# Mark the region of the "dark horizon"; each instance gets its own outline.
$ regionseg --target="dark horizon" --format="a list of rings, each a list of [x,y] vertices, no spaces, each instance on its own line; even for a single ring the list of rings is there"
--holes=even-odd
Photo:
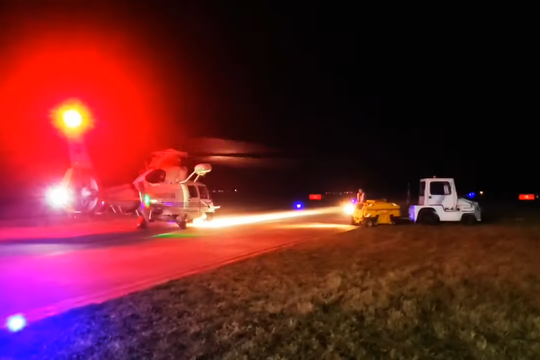
[[[33,6],[15,1],[0,8],[3,30],[0,36],[0,105],[4,126],[0,140],[0,165],[14,177],[2,177],[2,187],[7,191],[35,187],[62,176],[68,164],[65,140],[49,125],[48,110],[70,97],[80,98],[95,111],[96,125],[87,138],[97,168],[106,183],[132,181],[149,152],[177,146],[194,137],[213,137],[260,144],[280,151],[283,158],[296,160],[296,167],[245,169],[217,164],[208,178],[209,185],[267,189],[272,187],[314,191],[363,188],[367,191],[397,193],[417,185],[420,177],[455,177],[461,192],[481,190],[502,193],[537,192],[540,176],[531,162],[535,153],[533,134],[521,121],[537,114],[526,86],[528,62],[519,60],[520,66],[495,55],[500,48],[511,47],[514,54],[521,54],[519,46],[501,41],[496,33],[480,42],[467,31],[449,33],[449,29],[433,27],[428,35],[398,22],[383,32],[376,16],[368,20],[356,11],[315,5],[281,8],[249,3],[239,7],[221,4],[206,8],[196,2],[173,6],[168,2],[115,2],[90,7],[62,2],[46,2]]]

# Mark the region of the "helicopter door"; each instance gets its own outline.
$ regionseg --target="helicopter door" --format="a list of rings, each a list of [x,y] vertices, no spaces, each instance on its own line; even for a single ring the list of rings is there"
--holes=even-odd
[[[200,200],[199,193],[196,185],[188,185],[187,188],[188,188],[188,192],[187,205],[188,211],[198,212],[200,209]]]
[[[198,187],[200,198],[201,200],[206,202],[211,201],[211,198],[208,189],[205,185],[199,184],[198,183]]]
[[[167,174],[166,170],[160,169],[154,169],[149,172],[145,177],[146,182],[149,184],[147,191],[151,198],[155,198],[161,201],[173,202],[177,200],[178,184],[170,184],[165,182]]]

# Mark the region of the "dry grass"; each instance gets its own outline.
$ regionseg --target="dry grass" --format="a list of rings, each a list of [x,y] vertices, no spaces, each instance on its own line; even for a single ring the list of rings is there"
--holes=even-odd
[[[475,227],[448,226],[430,227],[402,226],[361,229],[285,251],[270,254],[103,304],[82,309],[35,324],[19,334],[3,338],[12,355],[35,355],[41,358],[60,359],[70,357],[101,359],[211,359],[482,359],[540,359],[540,227],[518,223],[513,225],[487,225]]]

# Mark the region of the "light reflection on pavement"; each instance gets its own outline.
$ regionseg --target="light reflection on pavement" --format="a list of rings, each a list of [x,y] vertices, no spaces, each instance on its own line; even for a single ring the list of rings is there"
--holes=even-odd
[[[91,303],[103,301],[174,279],[204,270],[213,266],[237,260],[276,248],[353,229],[347,218],[335,208],[308,210],[223,218],[213,226],[195,225],[180,231],[175,224],[153,223],[148,230],[134,230],[134,218],[125,218],[108,222],[88,222],[64,228],[57,234],[58,228],[3,229],[0,233],[0,294],[0,321],[16,313],[23,313],[31,320]]]

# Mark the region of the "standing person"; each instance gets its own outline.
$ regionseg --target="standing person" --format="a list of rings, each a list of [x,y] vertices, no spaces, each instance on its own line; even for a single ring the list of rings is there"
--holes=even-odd
[[[362,189],[359,189],[357,195],[357,204],[363,204],[365,201],[365,194]]]

